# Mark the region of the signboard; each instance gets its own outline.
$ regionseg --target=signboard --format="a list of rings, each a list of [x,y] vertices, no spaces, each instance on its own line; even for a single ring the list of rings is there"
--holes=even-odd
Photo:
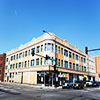
[[[84,75],[85,78],[87,78],[87,75]]]
[[[63,77],[68,78],[68,74],[64,73],[63,74],[62,73]]]

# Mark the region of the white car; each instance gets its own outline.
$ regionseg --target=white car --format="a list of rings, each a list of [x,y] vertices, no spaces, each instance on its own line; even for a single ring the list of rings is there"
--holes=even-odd
[[[93,82],[91,81],[87,81],[86,83],[86,87],[91,87],[93,84]]]

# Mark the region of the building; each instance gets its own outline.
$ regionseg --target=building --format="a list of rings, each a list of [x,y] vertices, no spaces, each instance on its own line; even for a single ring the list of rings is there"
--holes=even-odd
[[[50,85],[54,85],[56,81],[60,86],[62,82],[66,80],[74,80],[72,81],[78,80],[82,80],[88,76],[87,67],[87,55],[76,47],[75,47],[70,44],[65,40],[63,40],[53,34],[49,32],[49,33],[50,34],[46,33],[38,38],[36,40],[35,38],[31,41],[28,43],[24,45],[22,45],[18,48],[10,50],[12,51],[7,52],[6,60],[5,79],[6,82],[14,82],[32,84],[37,84]],[[55,77],[54,68],[55,62],[58,67],[55,69],[57,70],[56,75],[56,79]],[[93,73],[89,73],[89,76],[94,77],[95,77],[95,74]],[[34,49],[36,55],[32,56],[31,53]],[[51,59],[46,60],[45,58],[47,54]],[[56,62],[52,60],[52,59],[56,59]]]
[[[95,77],[91,77],[89,74],[92,73],[94,73],[96,77],[96,75],[95,62],[95,58],[89,55],[87,55],[87,69],[88,75],[89,77],[87,79],[89,78],[89,80],[94,81],[95,79]]]
[[[100,81],[100,56],[96,56],[95,58],[95,62],[96,72],[97,73],[96,76],[96,80],[99,81]]]
[[[5,65],[6,54],[0,54],[0,81],[4,81],[4,77]]]

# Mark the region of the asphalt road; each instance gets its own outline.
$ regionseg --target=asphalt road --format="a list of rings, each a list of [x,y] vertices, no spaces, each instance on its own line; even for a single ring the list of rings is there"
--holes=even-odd
[[[45,88],[41,88],[37,87],[39,88],[25,86],[21,85],[15,85],[11,84],[11,85],[6,84],[2,85],[4,84],[0,85],[0,87],[2,87],[9,90],[7,93],[6,91],[2,91],[1,89],[0,94],[0,100],[100,100],[100,88],[87,88],[80,90],[74,89],[76,90],[72,89],[60,89],[62,88],[56,89]],[[18,93],[19,94],[14,94],[13,91],[14,91]],[[13,92],[8,92],[10,91],[11,91]]]

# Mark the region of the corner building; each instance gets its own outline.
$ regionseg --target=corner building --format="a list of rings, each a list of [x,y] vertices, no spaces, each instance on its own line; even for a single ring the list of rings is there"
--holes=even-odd
[[[54,71],[54,67],[55,63],[59,66],[55,69],[57,69],[56,80],[58,85],[61,85],[63,81],[68,80],[74,80],[72,81],[79,80],[83,80],[84,77],[88,76],[87,67],[87,56],[84,52],[80,51],[77,47],[74,47],[71,45],[65,40],[63,40],[53,34],[49,32],[49,34],[45,33],[45,34],[36,39],[33,39],[28,43],[24,45],[22,45],[18,48],[10,50],[12,51],[7,52],[6,62],[5,77],[5,81],[8,82],[24,83],[29,84],[36,84],[51,85],[51,86],[55,84]],[[56,59],[56,62],[49,59],[50,60],[46,60],[44,57],[47,55],[50,56],[51,59]],[[94,77],[95,77],[95,74],[93,73],[89,73],[89,76]],[[32,50],[34,50],[36,55],[32,56],[31,54]],[[43,55],[41,56],[36,56],[38,55]],[[52,35],[49,35],[50,34]]]

